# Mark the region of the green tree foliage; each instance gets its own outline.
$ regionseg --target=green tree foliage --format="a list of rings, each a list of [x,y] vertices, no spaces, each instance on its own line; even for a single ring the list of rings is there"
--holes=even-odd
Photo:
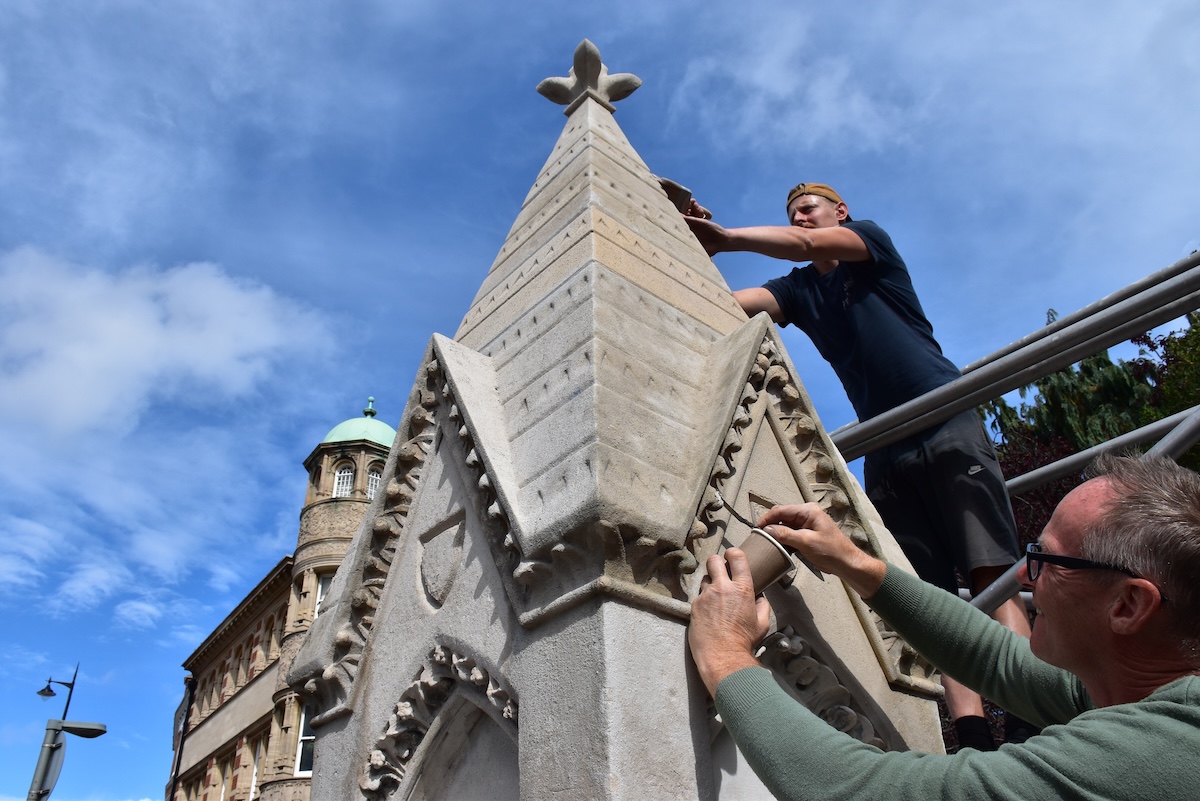
[[[1114,362],[1105,351],[1019,389],[1020,404],[1015,408],[1001,397],[978,408],[980,413],[990,424],[997,443],[997,452],[1005,475],[1012,478],[1200,403],[1200,313],[1188,315],[1188,328],[1156,337],[1144,333],[1131,341],[1140,347],[1138,359]],[[1036,539],[1060,499],[1081,481],[1079,476],[1068,476],[1012,498],[1022,543]],[[1195,449],[1181,462],[1196,470],[1200,465]],[[1046,324],[1054,322],[1056,312],[1049,310]]]
[[[1147,333],[1131,340],[1139,346],[1140,356],[1131,363],[1134,370],[1143,374],[1154,387],[1147,403],[1140,411],[1140,425],[1144,425],[1193,407],[1200,403],[1200,311],[1187,314],[1188,327],[1181,331],[1173,331],[1165,335],[1154,337]],[[1178,461],[1190,469],[1200,471],[1200,448],[1194,447]]]

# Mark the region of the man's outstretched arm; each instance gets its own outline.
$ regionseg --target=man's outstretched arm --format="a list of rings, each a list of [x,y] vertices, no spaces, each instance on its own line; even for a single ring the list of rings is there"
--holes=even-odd
[[[819,261],[866,261],[871,259],[870,251],[857,233],[846,227],[810,228],[795,226],[757,226],[738,228],[726,228],[711,220],[696,216],[685,215],[685,220],[708,254],[741,251],[758,253],[769,257],[796,262]]]

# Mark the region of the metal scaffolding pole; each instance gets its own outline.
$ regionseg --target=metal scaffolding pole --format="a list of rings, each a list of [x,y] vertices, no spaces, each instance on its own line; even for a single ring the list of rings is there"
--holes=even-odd
[[[1078,361],[1101,350],[1200,307],[1200,270],[1194,269],[1166,281],[1149,291],[1128,299],[1000,359],[968,375],[871,419],[835,433],[831,438],[847,461],[925,429],[956,414]]]
[[[1174,459],[1185,451],[1200,438],[1200,411],[1190,410],[1175,416],[1184,418],[1170,432],[1143,456],[1164,456]],[[972,605],[989,614],[1019,592],[1021,588],[1016,576],[1024,563],[1024,559],[1019,559],[1016,563],[971,601]]]
[[[1054,322],[964,367],[962,371],[965,375],[991,363],[1007,355],[1123,301],[1197,266],[1200,266],[1200,250],[1166,268],[1150,275],[1119,290],[1077,311],[1060,318]]]
[[[1147,455],[1154,455],[1163,456],[1176,460],[1195,444],[1200,438],[1200,411],[1194,410],[1189,416],[1147,452]]]

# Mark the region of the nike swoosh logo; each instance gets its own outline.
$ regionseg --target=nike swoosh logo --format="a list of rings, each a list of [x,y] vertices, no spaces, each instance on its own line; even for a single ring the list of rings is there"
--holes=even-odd
[[[970,467],[968,471],[968,475],[974,475],[984,470],[984,467],[981,465],[975,465]]]

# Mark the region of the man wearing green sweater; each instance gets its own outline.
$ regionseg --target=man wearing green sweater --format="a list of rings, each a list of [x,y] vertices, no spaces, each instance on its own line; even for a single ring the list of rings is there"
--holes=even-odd
[[[770,610],[764,598],[755,600],[745,556],[734,548],[709,559],[701,591],[693,603],[689,642],[699,673],[740,750],[771,792],[781,799],[889,799],[919,801],[934,799],[1110,799],[1180,801],[1200,798],[1200,582],[1200,476],[1166,459],[1101,458],[1093,469],[1099,474],[1065,496],[1020,571],[1039,611],[1030,640],[1022,639],[963,601],[859,550],[815,504],[773,508],[758,523],[819,569],[840,576],[921,653],[948,674],[1044,729],[1025,743],[1004,745],[996,752],[962,751],[954,756],[880,751],[833,729],[786,694],[752,654],[767,632]]]

